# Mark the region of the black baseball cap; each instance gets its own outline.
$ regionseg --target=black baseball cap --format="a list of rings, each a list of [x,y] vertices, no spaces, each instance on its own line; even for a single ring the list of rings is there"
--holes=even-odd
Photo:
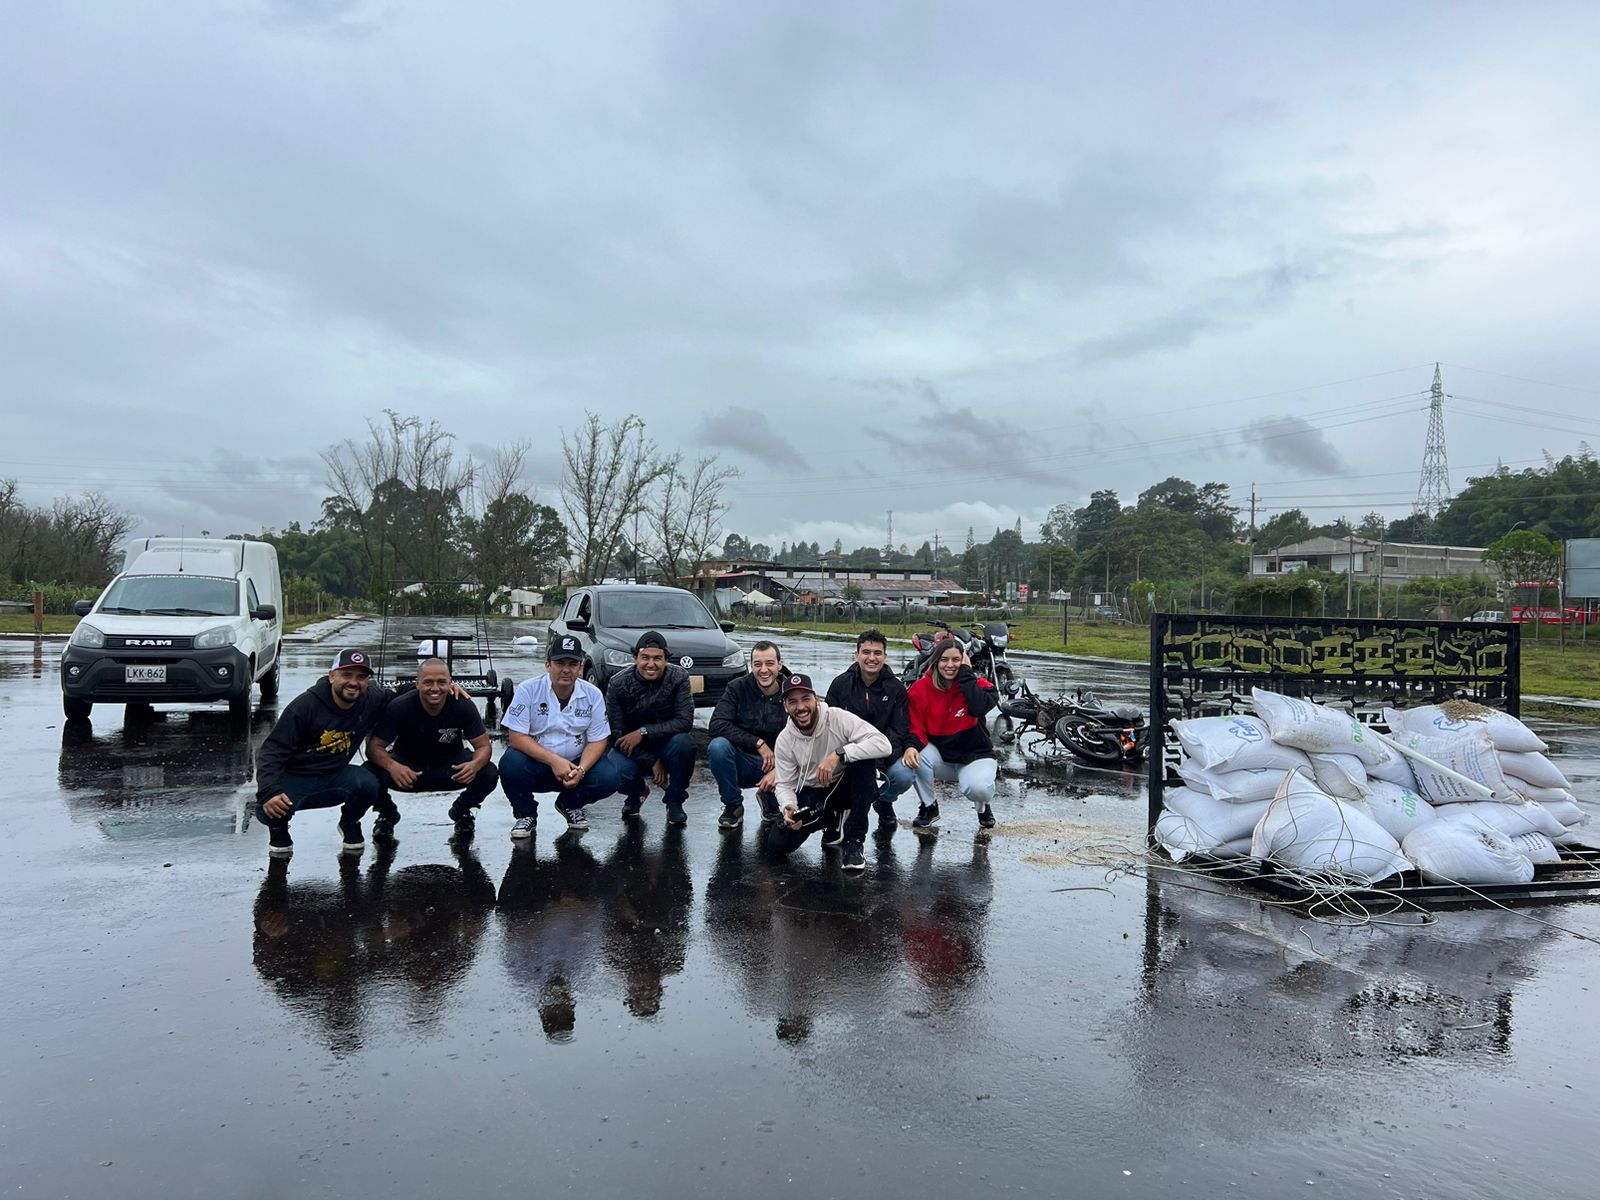
[[[370,676],[373,672],[367,654],[361,649],[346,648],[340,651],[329,670],[334,671],[348,668],[362,670]]]
[[[633,647],[633,652],[636,657],[644,648],[656,648],[666,652],[667,646],[666,640],[663,635],[653,629],[640,635]]]
[[[783,677],[781,696],[786,697],[790,692],[803,690],[816,695],[810,675],[795,673]]]
[[[585,657],[579,639],[571,635],[555,635],[550,638],[547,645],[546,662],[560,660],[581,660]]]

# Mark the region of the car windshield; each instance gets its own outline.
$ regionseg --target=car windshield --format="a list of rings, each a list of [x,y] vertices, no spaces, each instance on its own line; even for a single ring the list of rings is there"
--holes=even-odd
[[[239,613],[239,585],[234,579],[192,575],[133,575],[121,577],[113,583],[101,605],[101,611],[129,614],[219,616],[233,616]]]
[[[639,629],[657,629],[678,628],[707,629],[718,628],[703,604],[690,594],[678,592],[652,592],[641,591],[604,594],[596,597],[599,627]]]

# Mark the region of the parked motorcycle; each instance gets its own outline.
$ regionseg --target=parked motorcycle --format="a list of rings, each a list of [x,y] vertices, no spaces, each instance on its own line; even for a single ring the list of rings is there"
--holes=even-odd
[[[1039,697],[1022,680],[1017,694],[1000,702],[1002,742],[1017,741],[1028,754],[1042,758],[1063,749],[1088,764],[1102,766],[1136,762],[1144,758],[1150,735],[1144,712],[1136,707],[1111,705],[1080,688],[1075,697],[1063,695],[1051,700]]]
[[[912,639],[913,655],[903,665],[901,678],[909,684],[926,670],[928,660],[943,642],[954,639],[968,656],[977,675],[988,680],[1005,695],[1015,694],[1016,686],[1012,669],[1006,658],[1006,649],[1010,638],[1009,626],[1006,622],[974,623],[964,627],[953,627],[943,622],[932,621],[937,628],[932,632],[915,634]]]

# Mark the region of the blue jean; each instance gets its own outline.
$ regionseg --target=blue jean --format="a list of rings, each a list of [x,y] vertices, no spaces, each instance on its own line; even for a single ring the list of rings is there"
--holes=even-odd
[[[673,736],[658,748],[652,748],[655,755],[665,766],[667,778],[663,799],[664,804],[683,803],[687,797],[688,783],[694,767],[695,747],[689,735],[683,732]],[[608,751],[604,760],[617,772],[620,792],[629,799],[640,799],[650,784],[650,767],[614,748]]]
[[[547,765],[514,748],[508,748],[499,761],[500,784],[517,818],[536,818],[538,806],[535,793],[559,793],[558,803],[563,799],[568,807],[583,806],[616,793],[619,789],[618,773],[609,760],[609,754],[596,762],[576,788],[564,788]]]
[[[765,774],[759,754],[742,751],[725,738],[719,737],[711,740],[708,746],[707,757],[708,766],[717,785],[721,802],[728,807],[743,807],[743,788],[756,786]]]
[[[373,806],[380,803],[384,793],[377,779],[363,766],[348,764],[328,775],[304,775],[285,773],[279,777],[277,790],[290,798],[294,807],[285,817],[277,819],[267,817],[261,807],[262,801],[258,800],[256,810],[258,819],[269,828],[286,828],[294,815],[302,811],[341,806],[358,818]]]
[[[917,771],[905,765],[900,759],[896,758],[892,760],[884,771],[884,781],[879,789],[878,802],[892,805],[895,799],[913,786],[917,777]]]

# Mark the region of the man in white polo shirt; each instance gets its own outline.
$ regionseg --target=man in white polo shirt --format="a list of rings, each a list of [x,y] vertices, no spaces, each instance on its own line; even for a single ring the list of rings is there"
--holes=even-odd
[[[578,640],[570,635],[553,635],[548,642],[546,673],[520,683],[501,723],[509,735],[509,746],[499,762],[500,782],[516,818],[510,837],[518,841],[532,837],[537,819],[537,793],[558,792],[555,806],[573,830],[587,829],[586,805],[619,792],[618,772],[604,760],[610,734],[604,699],[598,688],[579,677],[584,655]]]

